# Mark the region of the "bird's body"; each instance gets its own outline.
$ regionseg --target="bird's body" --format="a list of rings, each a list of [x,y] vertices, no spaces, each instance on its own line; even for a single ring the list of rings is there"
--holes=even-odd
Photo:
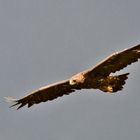
[[[16,102],[13,106],[20,104],[19,108],[18,109],[28,104],[28,107],[30,107],[34,104],[37,104],[41,102],[45,102],[49,100],[52,100],[58,97],[69,94],[75,91],[75,90],[88,89],[99,89],[103,91],[103,92],[107,92],[111,93],[116,92],[120,90],[122,90],[123,86],[124,85],[129,73],[124,73],[126,74],[112,76],[110,74],[120,70],[127,66],[128,65],[137,61],[140,57],[140,45],[138,45],[131,48],[123,50],[124,51],[114,53],[102,61],[94,67],[79,73],[71,77],[70,79],[62,81],[46,86],[34,91],[30,94],[20,99],[14,101]]]

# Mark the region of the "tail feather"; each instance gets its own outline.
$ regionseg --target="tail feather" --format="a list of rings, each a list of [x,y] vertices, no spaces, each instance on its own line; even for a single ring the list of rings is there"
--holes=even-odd
[[[125,73],[125,74],[114,76],[108,76],[105,80],[103,84],[101,85],[99,89],[105,92],[112,92],[110,93],[116,92],[123,89],[123,85],[125,84],[125,81],[128,77],[129,73]]]

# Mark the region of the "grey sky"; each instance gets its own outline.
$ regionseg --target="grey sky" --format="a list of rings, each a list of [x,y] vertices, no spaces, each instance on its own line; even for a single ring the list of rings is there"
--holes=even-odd
[[[25,107],[18,111],[14,108],[10,109],[8,108],[10,104],[6,103],[3,98],[4,96],[21,97],[42,86],[68,78],[74,74],[88,68],[92,67],[98,62],[114,51],[119,51],[140,43],[140,0],[52,0],[0,0],[0,80],[0,87],[1,91],[0,98],[0,139],[5,140],[37,140],[41,139],[54,140],[123,140],[138,140],[140,137],[140,85],[140,62],[134,64],[123,70],[131,73],[123,91],[113,95],[107,94],[97,90],[88,90],[78,91],[68,96],[64,96],[53,101],[36,105],[29,109]]]

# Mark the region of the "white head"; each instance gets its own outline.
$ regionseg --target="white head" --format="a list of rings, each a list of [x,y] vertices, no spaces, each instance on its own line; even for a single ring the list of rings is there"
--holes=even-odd
[[[72,77],[69,81],[70,85],[76,85],[77,83],[76,79],[72,79]]]
[[[75,75],[71,78],[70,79],[69,81],[70,85],[76,85],[84,83],[85,79],[85,78],[82,73],[80,73]]]

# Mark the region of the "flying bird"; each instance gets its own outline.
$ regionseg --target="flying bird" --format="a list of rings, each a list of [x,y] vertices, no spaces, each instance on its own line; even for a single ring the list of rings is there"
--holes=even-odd
[[[20,99],[13,99],[10,97],[5,97],[9,100],[11,100],[16,103],[10,107],[14,106],[19,105],[17,109],[18,109],[26,105],[28,105],[28,107],[30,107],[35,104],[40,104],[38,103],[44,102],[55,99],[55,98],[60,97],[64,95],[67,95],[77,90],[86,89],[98,89],[104,92],[106,92],[113,93],[123,89],[123,85],[124,85],[126,80],[128,77],[129,73],[125,73],[120,75],[114,75],[113,77],[112,73],[114,73],[117,71],[119,71],[128,65],[137,61],[140,57],[140,44],[138,45],[124,50],[119,52],[116,52],[112,54],[99,63],[94,67],[87,70],[81,72],[73,76],[69,79],[52,84],[42,87],[37,90],[34,91],[28,95]]]

